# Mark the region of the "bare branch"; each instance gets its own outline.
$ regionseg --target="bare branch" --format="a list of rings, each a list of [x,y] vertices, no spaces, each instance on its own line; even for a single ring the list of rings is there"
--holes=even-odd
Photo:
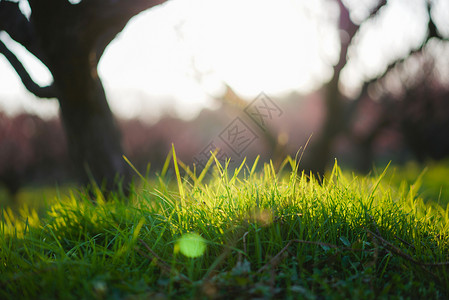
[[[429,20],[429,28],[428,35],[421,45],[418,48],[410,50],[407,55],[396,60],[390,63],[383,72],[376,77],[369,80],[365,81],[362,87],[361,92],[358,98],[362,98],[367,96],[369,86],[374,83],[378,82],[384,79],[389,72],[394,69],[399,65],[403,63],[410,57],[418,53],[422,52],[424,48],[432,37],[433,38],[446,42],[449,41],[449,38],[446,38],[437,33],[436,28],[431,18]],[[430,29],[434,27],[436,29],[433,31]]]
[[[24,85],[27,89],[29,91],[35,95],[40,98],[55,98],[57,95],[54,85],[42,87],[35,83],[22,64],[16,56],[8,49],[4,43],[0,39],[0,51],[10,63],[13,67],[19,76]]]
[[[44,63],[45,63],[44,57],[37,41],[33,26],[28,20],[22,13],[19,8],[18,3],[7,1],[0,1],[0,31],[5,31],[14,40],[19,43],[23,46],[31,53]]]
[[[334,76],[337,84],[339,78],[339,74],[346,64],[348,60],[347,55],[349,47],[360,28],[361,24],[355,24],[350,18],[350,13],[348,8],[344,5],[342,0],[337,0],[340,8],[340,16],[339,29],[344,31],[347,35],[341,42],[341,46],[339,62],[334,67],[334,72],[336,72],[336,76]],[[376,6],[372,10],[367,20],[373,17],[378,14],[382,7],[383,7],[387,4],[386,0],[380,0]]]
[[[79,7],[90,21],[86,32],[90,35],[86,40],[91,40],[93,44],[92,45],[96,50],[96,57],[98,63],[107,45],[114,39],[117,34],[123,30],[131,18],[143,11],[150,8],[166,2],[166,0],[108,0],[109,3],[105,5],[104,0],[91,1],[84,1],[79,4]]]
[[[107,45],[115,38],[118,33],[122,31],[132,17],[145,10],[165,2],[167,0],[94,0],[82,1],[78,4],[72,5],[66,0],[29,0],[32,11],[31,19],[37,30],[47,33],[51,32],[50,36],[54,37],[63,34],[68,39],[68,33],[57,31],[54,24],[78,29],[72,33],[75,40],[82,40],[88,51],[93,55],[91,57],[94,63],[98,63]]]

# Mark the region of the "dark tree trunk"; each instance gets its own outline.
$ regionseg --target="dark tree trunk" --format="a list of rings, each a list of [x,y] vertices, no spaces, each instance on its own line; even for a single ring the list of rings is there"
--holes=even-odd
[[[340,71],[338,65],[334,69],[335,74],[331,81],[325,86],[325,104],[326,112],[325,121],[319,135],[312,144],[309,153],[304,164],[304,169],[313,173],[319,177],[321,177],[324,173],[326,168],[331,160],[333,145],[336,137],[342,130],[344,125],[343,114],[343,108],[344,102],[338,89],[339,75]]]
[[[126,193],[131,178],[130,171],[123,158],[124,153],[121,144],[120,132],[109,107],[103,86],[97,72],[98,61],[96,43],[97,38],[92,31],[85,28],[71,28],[60,24],[76,24],[80,22],[78,18],[61,14],[52,14],[52,25],[43,13],[31,19],[40,38],[46,64],[49,68],[54,78],[54,85],[57,89],[57,97],[61,110],[61,117],[67,137],[69,153],[74,164],[75,171],[82,184],[94,183],[108,191],[120,191],[118,183],[122,183]],[[59,26],[66,29],[62,31]]]
[[[343,133],[348,127],[350,121],[351,115],[357,103],[355,100],[350,106],[345,98],[339,90],[340,76],[343,69],[346,66],[348,58],[348,51],[351,44],[361,25],[353,23],[350,17],[349,9],[344,5],[342,0],[336,0],[340,8],[339,29],[341,34],[340,49],[340,54],[338,62],[333,68],[333,76],[329,82],[324,87],[324,99],[326,114],[324,123],[320,133],[317,139],[313,140],[309,152],[302,167],[308,171],[312,171],[315,175],[322,176],[332,157],[333,153],[334,143],[339,134]],[[379,0],[377,5],[372,10],[370,16],[374,16],[386,4],[386,0]]]
[[[65,128],[71,157],[82,183],[94,182],[108,190],[120,190],[117,179],[121,179],[125,190],[131,178],[130,171],[122,157],[123,153],[119,130],[108,105],[104,89],[97,73],[97,67],[102,54],[107,46],[126,25],[131,18],[142,11],[164,2],[166,0],[87,0],[75,5],[66,0],[28,0],[32,11],[30,21],[22,14],[17,3],[8,1],[0,1],[0,31],[5,31],[16,41],[22,45],[48,67],[53,76],[54,81],[52,85],[42,88],[34,82],[18,58],[0,41],[0,51],[12,65],[29,91],[41,98],[57,98],[60,104],[62,120]]]
[[[106,96],[100,79],[96,74],[96,67],[89,67],[88,56],[73,58],[64,56],[59,58],[63,72],[55,72],[54,80],[59,90],[59,100],[62,118],[69,144],[69,152],[76,167],[80,179],[85,184],[95,178],[98,185],[105,184],[108,190],[116,190],[115,177],[119,174],[125,185],[129,184],[130,173],[122,157],[124,153],[120,141],[120,133],[107,102]]]

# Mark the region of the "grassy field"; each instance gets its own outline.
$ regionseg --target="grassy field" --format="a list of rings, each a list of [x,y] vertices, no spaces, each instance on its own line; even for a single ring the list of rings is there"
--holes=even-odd
[[[94,205],[84,192],[61,193],[55,201],[48,201],[47,208],[30,208],[24,204],[15,213],[9,208],[2,209],[0,227],[0,298],[61,299],[219,299],[231,297],[235,299],[346,299],[419,298],[444,299],[449,296],[449,213],[440,191],[438,199],[421,199],[418,194],[419,186],[425,183],[422,176],[414,183],[393,168],[381,170],[375,175],[358,177],[344,172],[336,165],[321,184],[307,174],[297,173],[297,162],[288,158],[279,171],[269,164],[256,168],[257,162],[232,171],[214,164],[212,175],[198,174],[185,167],[173,157],[174,168],[168,167],[168,162],[154,181],[146,182],[128,199],[113,198],[106,202],[99,194]]]

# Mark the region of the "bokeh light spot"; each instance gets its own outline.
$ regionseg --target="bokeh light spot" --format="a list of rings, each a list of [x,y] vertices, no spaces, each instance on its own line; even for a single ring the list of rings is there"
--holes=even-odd
[[[181,253],[186,256],[191,258],[198,257],[204,254],[206,247],[206,243],[205,239],[200,236],[199,234],[195,233],[187,233],[182,236],[178,241],[179,248]]]

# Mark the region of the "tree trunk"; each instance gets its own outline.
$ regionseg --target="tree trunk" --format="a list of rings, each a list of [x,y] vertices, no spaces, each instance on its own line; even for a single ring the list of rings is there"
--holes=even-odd
[[[17,57],[0,40],[0,54],[4,55],[19,75],[25,87],[39,98],[57,98],[60,104],[62,121],[66,132],[70,154],[82,183],[95,183],[109,190],[121,190],[117,180],[121,178],[125,192],[132,176],[122,157],[123,153],[119,130],[108,105],[104,89],[97,73],[97,67],[101,56],[107,46],[126,25],[131,18],[142,11],[165,2],[165,0],[96,0],[82,1],[77,4],[73,4],[66,0],[28,0],[32,12],[29,18],[22,14],[16,2],[0,1],[0,31],[5,31],[16,41],[21,44],[47,67],[53,76],[54,81],[50,86],[42,87],[35,83]]]
[[[334,76],[330,82],[325,86],[325,102],[326,114],[324,123],[318,138],[312,143],[311,148],[304,164],[304,168],[306,171],[310,171],[319,177],[323,176],[326,168],[329,164],[331,159],[334,141],[337,136],[342,130],[344,125],[343,118],[343,107],[344,103],[338,88],[339,77],[340,71],[338,70],[339,66],[334,68]]]
[[[43,60],[52,73],[61,110],[61,118],[67,137],[69,153],[74,166],[77,177],[83,185],[95,183],[105,191],[127,192],[131,178],[130,170],[125,164],[119,129],[110,110],[102,83],[97,73],[99,58],[98,40],[101,40],[97,31],[89,27],[95,21],[87,19],[89,11],[81,6],[73,6],[63,1],[60,7],[55,7],[54,3],[47,7],[43,2],[36,2],[34,6],[38,4],[43,6],[33,8],[32,21],[40,41],[40,45],[43,51]],[[50,9],[60,12],[49,12]]]
[[[347,57],[349,48],[361,25],[353,23],[350,17],[350,11],[344,4],[342,0],[335,0],[340,7],[339,29],[342,34],[340,41],[340,54],[338,62],[333,68],[333,77],[325,87],[325,97],[326,115],[322,130],[318,139],[312,142],[310,153],[303,165],[303,168],[314,173],[319,176],[323,175],[326,167],[330,161],[333,153],[333,145],[338,135],[344,132],[347,128],[351,117],[350,113],[355,108],[352,104],[352,110],[348,109],[348,103],[339,90],[339,85],[341,72],[346,65],[348,59]],[[377,14],[382,7],[387,4],[386,0],[379,0],[377,4],[372,10],[369,18]]]
[[[123,150],[121,144],[120,132],[108,105],[104,89],[96,71],[96,64],[91,65],[87,55],[76,53],[76,57],[69,57],[65,56],[59,59],[53,70],[54,80],[59,90],[59,99],[62,119],[69,145],[69,152],[75,165],[78,176],[84,184],[93,183],[90,181],[95,180],[97,184],[109,190],[118,190],[117,179],[121,179],[126,189],[130,179],[130,173],[123,158]],[[115,178],[118,174],[122,178]]]

